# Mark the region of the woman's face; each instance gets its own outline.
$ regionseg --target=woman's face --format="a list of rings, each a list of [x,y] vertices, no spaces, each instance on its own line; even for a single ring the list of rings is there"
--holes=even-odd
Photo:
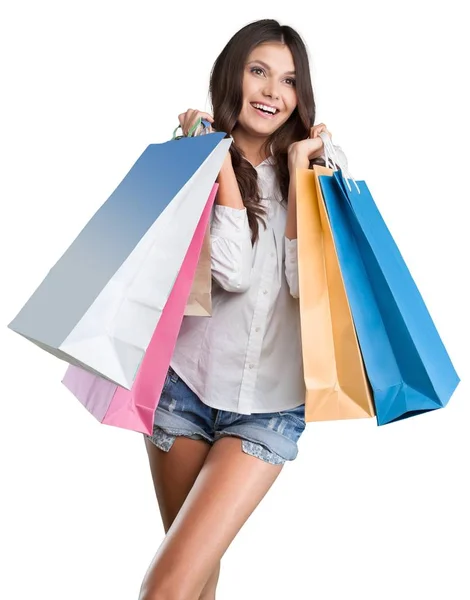
[[[248,57],[243,76],[243,102],[241,111],[238,118],[236,128],[243,129],[246,134],[257,137],[268,137],[287,121],[297,105],[297,97],[295,83],[295,68],[293,58],[288,46],[275,42],[262,44],[255,48]]]

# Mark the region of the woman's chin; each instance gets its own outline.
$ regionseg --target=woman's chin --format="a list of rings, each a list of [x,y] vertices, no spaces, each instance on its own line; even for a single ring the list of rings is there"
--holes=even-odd
[[[245,134],[254,137],[261,137],[266,138],[273,134],[279,127],[279,123],[268,122],[260,123],[256,123],[250,120],[251,121],[243,124],[241,123],[238,124],[238,128],[243,130]]]

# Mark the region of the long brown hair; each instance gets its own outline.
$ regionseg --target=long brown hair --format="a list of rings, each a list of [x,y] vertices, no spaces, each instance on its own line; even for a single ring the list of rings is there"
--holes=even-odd
[[[296,73],[297,106],[288,120],[266,140],[265,148],[270,148],[283,198],[287,201],[289,182],[287,155],[288,147],[293,142],[308,138],[315,119],[315,103],[310,74],[309,62],[306,47],[299,34],[289,26],[281,26],[278,21],[265,19],[254,22],[242,28],[231,38],[214,63],[211,73],[209,90],[214,119],[214,126],[217,130],[230,134],[236,125],[243,101],[243,77],[246,61],[253,49],[263,43],[276,42],[287,45],[292,54]],[[256,170],[243,156],[243,152],[232,143],[230,150],[234,169],[247,214],[254,244],[259,234],[259,221],[264,221],[265,212],[260,203]]]

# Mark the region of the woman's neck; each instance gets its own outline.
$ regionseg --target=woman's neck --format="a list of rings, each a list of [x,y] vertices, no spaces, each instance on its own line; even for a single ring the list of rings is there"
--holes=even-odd
[[[237,147],[239,149],[243,152],[244,157],[255,167],[264,161],[270,155],[266,152],[265,143],[267,138],[255,137],[251,136],[242,130],[235,129],[237,130],[232,131],[232,136]]]

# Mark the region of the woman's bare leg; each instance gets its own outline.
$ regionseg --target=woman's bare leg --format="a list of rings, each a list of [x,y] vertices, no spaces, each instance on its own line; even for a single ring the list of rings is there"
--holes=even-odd
[[[170,450],[166,452],[156,446],[146,438],[144,438],[149,460],[150,469],[165,532],[167,533],[194,483],[211,448],[210,444],[202,440],[194,440],[179,435],[175,440]],[[208,580],[198,600],[214,600],[220,571],[220,563],[218,563]]]
[[[234,538],[275,481],[284,466],[267,463],[242,451],[240,438],[227,436],[214,443],[195,482],[150,565],[143,582],[139,600],[194,600],[199,598],[206,583]]]

